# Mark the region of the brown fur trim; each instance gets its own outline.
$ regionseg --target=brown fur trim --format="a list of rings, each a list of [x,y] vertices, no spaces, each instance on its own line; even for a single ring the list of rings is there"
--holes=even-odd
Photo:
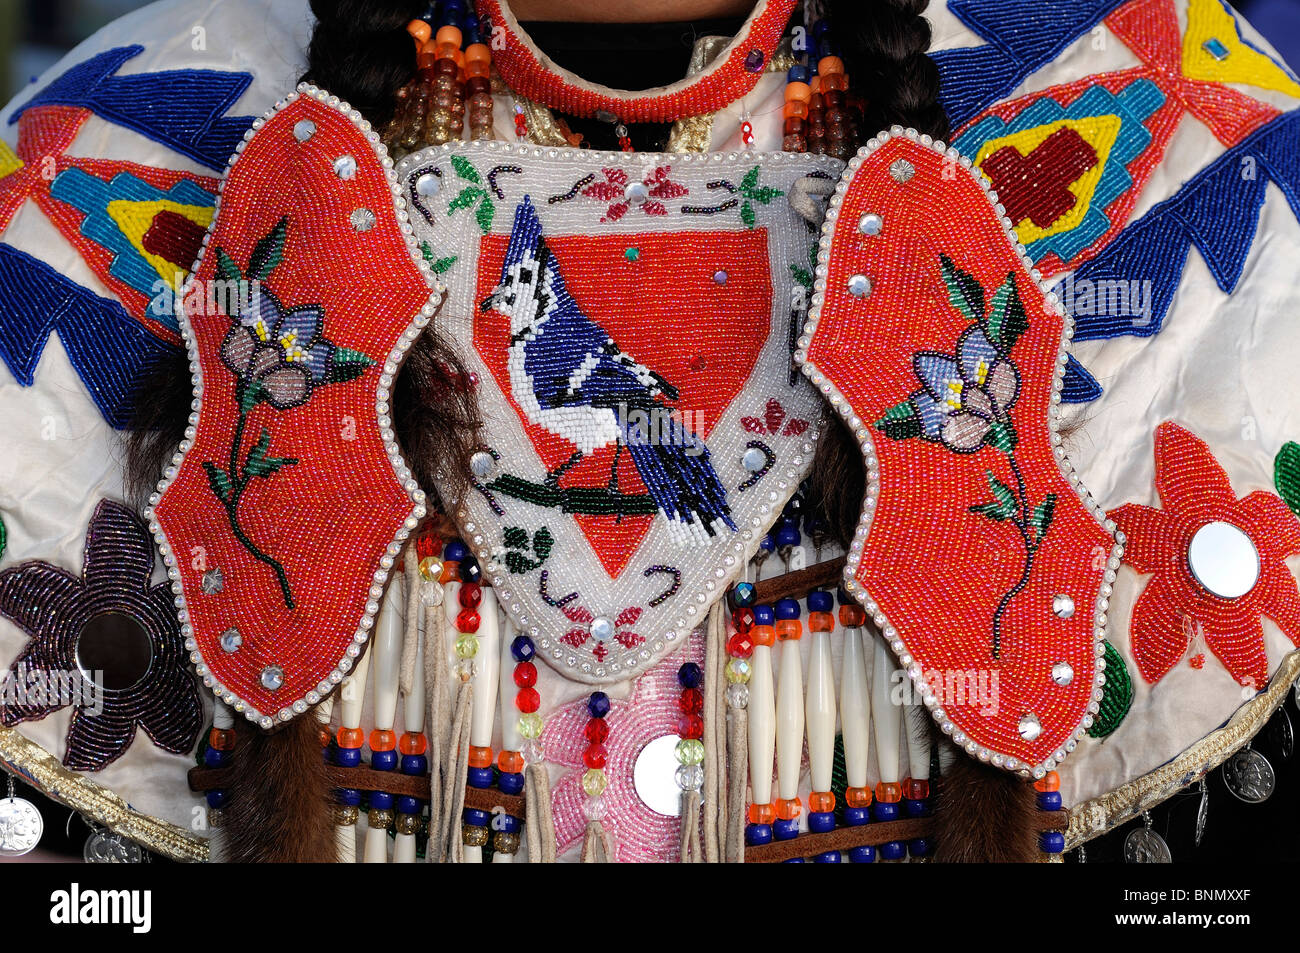
[[[1010,773],[967,757],[963,753],[954,762],[939,787],[934,820],[935,862],[966,863],[1024,863],[1038,861],[1038,833],[1040,825],[1033,784]]]
[[[268,734],[249,725],[237,725],[238,740],[231,761],[227,804],[224,814],[225,859],[229,862],[263,863],[336,862],[337,850],[332,796],[320,741],[320,725],[312,714],[301,715],[279,730]]]

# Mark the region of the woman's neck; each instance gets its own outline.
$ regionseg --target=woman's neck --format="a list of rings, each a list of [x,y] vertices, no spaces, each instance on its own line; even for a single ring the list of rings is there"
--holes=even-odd
[[[746,16],[753,10],[756,0],[636,0],[632,2],[611,2],[607,0],[507,0],[507,4],[516,18],[522,20],[585,22],[634,22],[641,23],[683,21],[733,16]]]

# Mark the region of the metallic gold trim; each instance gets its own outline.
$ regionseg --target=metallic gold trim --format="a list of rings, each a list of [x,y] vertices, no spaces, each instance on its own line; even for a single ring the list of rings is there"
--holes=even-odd
[[[1289,654],[1283,659],[1265,691],[1238,708],[1224,726],[1207,735],[1175,758],[1151,772],[1115,789],[1070,808],[1070,823],[1066,833],[1067,849],[1071,849],[1112,830],[1162,802],[1197,781],[1247,744],[1267,722],[1286,697],[1300,673],[1300,650]]]
[[[12,729],[0,727],[0,759],[49,797],[158,854],[182,862],[206,862],[209,858],[209,846],[205,840],[181,828],[132,809],[119,796],[86,777],[66,769],[49,752]]]
[[[670,153],[710,151],[712,141],[712,132],[716,113],[705,114],[680,118],[673,123],[665,150]],[[693,76],[704,70],[730,43],[730,38],[718,36],[701,37],[696,42],[688,68],[687,76]],[[785,72],[797,62],[789,38],[783,38],[777,49],[765,68],[766,72]]]

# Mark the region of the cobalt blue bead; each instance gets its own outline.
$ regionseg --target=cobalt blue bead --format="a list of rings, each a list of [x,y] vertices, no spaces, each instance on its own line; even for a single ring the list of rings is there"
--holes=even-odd
[[[378,791],[370,792],[369,805],[370,809],[391,809],[395,800],[393,795],[386,792]]]
[[[801,864],[806,863],[805,858],[791,858],[781,862],[787,864]]]
[[[214,808],[220,808],[224,806],[228,799],[227,791],[223,789],[214,789],[206,792],[206,800],[209,807]]]
[[[590,695],[587,705],[589,715],[594,718],[602,718],[606,716],[610,709],[610,701],[606,693],[597,690]]]
[[[371,766],[374,770],[389,771],[396,769],[398,759],[398,753],[395,749],[385,751],[373,751],[371,757]]]
[[[841,863],[841,855],[839,851],[828,851],[817,855],[813,858],[815,863]]]
[[[461,540],[457,539],[447,543],[444,549],[443,555],[444,561],[454,561],[458,562],[466,558],[469,554],[468,548]]]
[[[879,846],[879,855],[882,860],[898,860],[905,856],[906,852],[906,848],[904,843],[899,841],[891,841]]]
[[[1062,799],[1059,791],[1046,791],[1037,793],[1037,799],[1038,807],[1044,811],[1056,811],[1061,809],[1062,803]]]
[[[810,78],[810,73],[808,67],[802,64],[796,64],[789,69],[787,73],[787,82],[802,82],[807,83]]]
[[[397,807],[397,812],[405,814],[414,814],[419,813],[420,803],[416,798],[409,796],[399,796],[396,801]]]
[[[778,528],[775,538],[776,544],[779,547],[800,545],[801,540],[801,535],[796,527],[792,525],[787,525]]]
[[[927,815],[929,811],[929,806],[928,799],[919,799],[905,798],[903,802],[905,815],[910,818],[923,817]]]
[[[498,777],[498,786],[502,793],[513,795],[518,795],[523,791],[524,785],[524,775],[521,773],[501,773]]]
[[[814,590],[808,594],[807,600],[809,611],[824,612],[829,612],[833,611],[834,603],[832,595],[829,591],[821,590]]]
[[[775,610],[778,619],[785,620],[798,619],[800,616],[800,606],[797,600],[789,598],[782,598],[776,603]]]
[[[808,825],[810,832],[817,833],[822,833],[830,831],[835,828],[835,816],[834,812],[810,812],[808,816]]]
[[[1058,831],[1048,831],[1040,833],[1040,846],[1043,851],[1050,854],[1055,854],[1063,852],[1065,845],[1065,838],[1064,834]]]
[[[344,789],[335,789],[335,795],[340,804],[355,806],[361,804],[361,792],[356,789]]]
[[[774,837],[778,840],[788,840],[797,837],[799,832],[799,827],[797,819],[786,820],[782,819],[777,819],[773,825],[773,831]]]
[[[693,662],[687,662],[680,667],[678,673],[678,681],[680,686],[685,689],[689,689],[697,687],[700,683],[702,679],[702,673],[698,664]]]
[[[892,821],[898,819],[899,807],[897,803],[874,801],[871,806],[872,818],[877,821]]]
[[[477,561],[472,558],[467,558],[459,563],[458,572],[460,578],[463,582],[478,583],[481,579],[482,573]]]
[[[739,582],[734,588],[733,598],[734,604],[738,607],[743,607],[752,606],[755,600],[756,594],[756,589],[753,583],[747,582]]]
[[[535,646],[532,639],[525,635],[519,635],[511,642],[511,650],[512,656],[516,662],[521,662],[530,661],[535,655]]]
[[[760,604],[753,607],[756,625],[770,625],[774,624],[775,618],[775,613],[773,607],[768,604]]]
[[[487,826],[491,816],[489,812],[480,809],[470,808],[465,808],[463,815],[464,822],[476,826]]]
[[[852,807],[846,806],[843,810],[843,819],[846,826],[860,826],[868,823],[870,815],[869,807]]]
[[[851,848],[848,852],[850,863],[873,863],[876,858],[876,852],[874,846],[868,845],[865,845]]]
[[[206,767],[219,767],[225,764],[227,760],[227,752],[211,747],[206,747],[204,754],[204,763]]]
[[[759,846],[767,844],[771,842],[773,838],[773,831],[771,825],[761,824],[747,824],[745,830],[745,841],[748,846]]]
[[[775,549],[775,542],[770,533],[764,535],[759,548],[768,552],[769,553]]]
[[[830,27],[829,21],[825,19],[820,19],[815,22],[812,29],[812,34],[814,38],[820,39],[828,34]]]
[[[402,773],[410,775],[418,775],[426,773],[428,769],[428,764],[426,755],[418,754],[402,754],[400,765]]]
[[[507,814],[499,814],[493,822],[495,828],[506,833],[517,833],[521,826],[520,821],[517,817]]]
[[[361,761],[361,748],[340,748],[336,749],[336,763],[341,766],[352,767],[358,766]]]
[[[490,766],[486,767],[469,767],[467,770],[467,783],[471,787],[482,789],[491,787],[494,780],[495,773],[493,767]]]
[[[917,838],[908,842],[908,851],[912,857],[923,857],[928,855],[931,849],[928,840],[921,838]]]

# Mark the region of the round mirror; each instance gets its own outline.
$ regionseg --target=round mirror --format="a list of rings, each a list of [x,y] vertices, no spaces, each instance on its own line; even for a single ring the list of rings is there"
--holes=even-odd
[[[1258,580],[1260,569],[1259,555],[1253,542],[1245,532],[1231,523],[1217,521],[1206,524],[1196,531],[1189,546],[1187,557],[1190,570],[1197,581],[1212,594],[1225,598],[1237,598],[1249,592]]]
[[[679,766],[676,756],[676,747],[680,739],[678,735],[672,734],[659,737],[646,744],[638,755],[634,766],[633,781],[637,795],[645,805],[658,814],[670,817],[680,817],[680,790],[676,782],[676,771]]]
[[[113,690],[125,690],[138,683],[149,670],[152,660],[152,642],[145,628],[133,618],[117,612],[106,612],[95,616],[86,624],[79,635],[75,650],[76,663],[86,678],[104,689]]]

